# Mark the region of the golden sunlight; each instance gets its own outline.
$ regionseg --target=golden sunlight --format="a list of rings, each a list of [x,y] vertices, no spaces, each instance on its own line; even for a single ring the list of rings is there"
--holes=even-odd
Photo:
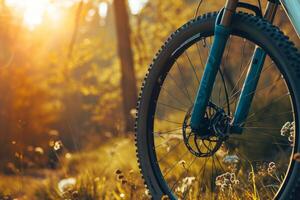
[[[128,0],[130,9],[132,14],[136,15],[137,14],[140,12],[148,1],[149,0]]]
[[[108,8],[108,4],[105,2],[101,2],[98,7],[98,11],[99,15],[101,18],[105,18],[107,15]]]
[[[6,0],[6,3],[9,7],[22,15],[24,25],[31,30],[32,30],[42,23],[45,16],[49,17],[49,19],[56,20],[60,18],[60,9],[52,3],[51,4],[51,0],[21,0],[23,1],[17,0]]]

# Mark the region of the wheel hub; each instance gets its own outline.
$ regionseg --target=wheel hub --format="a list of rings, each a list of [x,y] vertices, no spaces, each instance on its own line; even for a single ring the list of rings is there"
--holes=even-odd
[[[219,108],[214,104],[210,102],[207,108],[206,113],[204,119],[204,128],[200,131],[206,131],[201,133],[192,131],[190,124],[192,109],[191,107],[187,113],[184,120],[182,129],[183,133],[184,142],[189,151],[194,155],[198,157],[209,157],[215,154],[221,146],[223,142],[229,138],[229,129],[230,119],[223,109]]]

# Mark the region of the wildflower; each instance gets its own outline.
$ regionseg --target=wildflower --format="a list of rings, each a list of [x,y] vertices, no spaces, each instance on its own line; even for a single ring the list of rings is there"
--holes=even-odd
[[[226,173],[220,175],[216,177],[215,184],[217,186],[222,190],[220,191],[225,191],[227,189],[231,190],[234,185],[238,185],[240,183],[235,174],[235,173],[226,172]]]
[[[271,174],[275,172],[276,170],[276,164],[274,162],[270,162],[268,166],[268,169],[267,170],[269,174]]]
[[[184,167],[185,167],[186,161],[182,160],[178,163],[181,165]]]
[[[53,149],[56,151],[60,150],[63,146],[63,145],[62,141],[58,140],[60,141],[56,141],[54,144]]]
[[[237,155],[226,155],[223,159],[223,163],[227,165],[228,170],[233,173],[237,173],[239,171],[240,167],[241,164],[240,159]]]
[[[236,155],[228,155],[224,157],[223,162],[226,163],[230,164],[235,163],[239,163],[240,161],[239,157]]]
[[[72,154],[70,153],[66,153],[65,156],[66,159],[70,159],[72,156]]]
[[[190,187],[195,179],[195,177],[186,177],[182,180],[182,184],[176,188],[176,191],[182,193],[182,194],[186,192]]]
[[[281,130],[281,136],[285,136],[288,137],[289,142],[293,143],[294,139],[295,123],[296,122],[286,122],[283,126]]]
[[[59,181],[58,186],[59,191],[63,193],[64,192],[69,189],[75,186],[76,182],[76,179],[74,178],[65,178],[67,179],[63,179]]]
[[[257,174],[261,177],[265,177],[268,173],[267,168],[263,167],[259,167],[258,170]]]
[[[120,196],[121,198],[125,198],[125,194],[123,193],[121,193]]]
[[[37,147],[33,150],[35,150],[35,152],[41,154],[41,155],[45,153],[44,152],[43,148],[39,147]]]

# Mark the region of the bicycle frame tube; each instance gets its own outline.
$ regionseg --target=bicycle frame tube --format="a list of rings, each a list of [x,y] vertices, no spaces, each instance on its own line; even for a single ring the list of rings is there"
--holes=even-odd
[[[230,5],[234,5],[235,7],[231,7],[231,13],[226,12],[226,7],[220,25],[218,23],[218,18],[216,22],[215,32],[215,36],[210,53],[200,85],[197,96],[195,101],[191,119],[191,127],[193,131],[197,131],[201,136],[205,136],[205,121],[204,117],[209,100],[217,73],[218,72],[224,49],[225,49],[226,43],[230,34],[230,19],[227,16],[235,12],[236,5],[231,1],[227,1],[226,6]],[[244,121],[245,121],[248,115],[252,100],[254,96],[262,69],[266,57],[266,53],[260,48],[256,47],[240,96],[236,111],[234,115],[234,119],[231,125],[231,133],[242,133]],[[266,10],[264,18],[272,22],[274,18],[277,8],[278,4],[269,2]],[[221,13],[218,15],[222,15],[222,11]],[[238,1],[235,1],[236,4]]]
[[[299,38],[300,36],[300,11],[299,13],[300,7],[300,0],[280,0],[280,1],[284,8],[286,12],[298,35]]]

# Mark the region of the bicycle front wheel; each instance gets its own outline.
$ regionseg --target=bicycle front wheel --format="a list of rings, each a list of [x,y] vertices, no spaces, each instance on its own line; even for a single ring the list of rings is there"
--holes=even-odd
[[[198,137],[189,130],[189,122],[194,100],[214,36],[214,26],[217,13],[210,13],[189,22],[175,32],[161,49],[150,68],[143,84],[138,106],[138,111],[136,123],[136,137],[137,155],[144,180],[147,187],[154,199],[160,199],[165,196],[173,199],[296,199],[297,186],[300,179],[299,174],[299,164],[294,162],[292,158],[295,152],[299,152],[299,118],[300,86],[297,82],[300,76],[300,56],[296,48],[281,31],[264,20],[245,13],[239,13],[234,16],[232,27],[232,34],[228,41],[205,116],[213,121],[218,116],[216,107],[221,108],[223,113],[231,120],[235,111],[239,96],[255,47],[260,46],[267,54],[259,82],[242,135],[232,135],[226,140],[221,140],[217,135],[208,139],[202,139]]]

